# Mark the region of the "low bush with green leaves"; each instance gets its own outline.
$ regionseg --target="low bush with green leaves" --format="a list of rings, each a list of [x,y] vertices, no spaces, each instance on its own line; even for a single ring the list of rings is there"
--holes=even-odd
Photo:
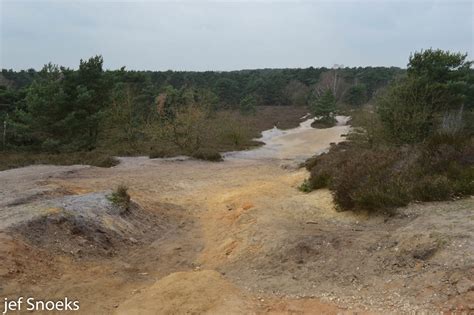
[[[305,192],[306,193],[312,191],[311,185],[308,179],[305,179],[303,182],[298,188],[301,192]]]
[[[128,188],[125,184],[121,184],[117,186],[117,187],[108,197],[109,201],[116,206],[122,209],[123,210],[128,210],[130,206],[131,198],[128,192]]]

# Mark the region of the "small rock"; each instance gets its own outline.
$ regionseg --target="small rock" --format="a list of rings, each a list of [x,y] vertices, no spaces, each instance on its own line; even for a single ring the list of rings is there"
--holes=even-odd
[[[464,278],[463,278],[457,282],[456,287],[457,290],[459,294],[461,294],[474,290],[474,281]]]

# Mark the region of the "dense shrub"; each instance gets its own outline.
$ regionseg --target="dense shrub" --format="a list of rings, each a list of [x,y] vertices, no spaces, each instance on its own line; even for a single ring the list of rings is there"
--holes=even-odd
[[[398,147],[364,147],[355,142],[344,142],[334,146],[326,153],[308,160],[305,167],[311,172],[307,184],[311,190],[326,187],[332,191],[336,204],[341,210],[364,209],[372,211],[385,211],[393,208],[407,205],[411,201],[415,200],[424,201],[433,201],[448,200],[455,196],[466,196],[474,193],[474,144],[467,135],[463,141],[459,135],[455,137],[436,134],[422,145]]]
[[[179,149],[175,147],[168,145],[161,145],[163,146],[156,147],[152,147],[149,152],[149,155],[148,153],[150,159],[159,158],[167,158],[175,156],[182,154],[182,151],[179,151]]]
[[[314,176],[311,177],[311,180],[308,180],[308,185],[313,189],[317,189],[327,187],[329,186],[331,177],[329,172],[323,170],[317,173],[315,172]]]
[[[444,175],[434,175],[432,176],[426,176],[419,181],[415,187],[413,192],[414,196],[417,200],[426,201],[436,201],[447,200],[452,196],[453,192],[453,186],[449,179]]]
[[[152,149],[149,154],[149,158],[151,159],[160,158],[164,158],[168,157],[168,152],[162,149]]]
[[[398,164],[398,158],[402,152],[392,149],[371,150],[356,148],[355,147],[349,152],[345,152],[344,163],[337,163],[336,172],[331,175],[330,186],[334,193],[335,202],[343,209],[362,208],[372,210],[384,209],[406,205],[409,199],[406,189],[407,184],[404,180],[404,174],[401,170],[402,166]]]
[[[247,96],[243,98],[240,102],[239,109],[242,114],[246,115],[255,114],[256,112],[257,101],[255,97],[252,95],[247,95]]]
[[[380,185],[372,186],[370,184],[362,185],[352,193],[352,198],[356,209],[365,209],[376,212],[381,211],[386,212],[396,207],[406,206],[410,200],[410,193],[406,183],[395,178],[395,179],[380,183]]]
[[[210,149],[200,149],[192,154],[192,157],[198,159],[216,162],[222,161],[223,159],[220,153],[214,150]]]
[[[457,195],[461,196],[465,196],[474,195],[474,167],[472,166],[463,168],[456,165],[451,169],[450,174],[460,174],[454,178],[456,180],[452,180],[453,192]]]
[[[302,192],[308,192],[312,191],[312,189],[310,183],[308,179],[305,179],[301,185],[297,187],[299,188],[298,189]]]
[[[346,161],[348,157],[347,151],[350,145],[348,142],[344,142],[337,145],[332,146],[328,153],[323,153],[306,161],[305,166],[308,171],[310,171],[311,176],[309,177],[308,182],[310,189],[316,189],[328,187],[330,186],[331,178],[334,170],[339,168]]]
[[[368,97],[367,96],[367,87],[363,84],[357,84],[359,85],[355,85],[348,89],[344,95],[344,102],[345,102],[350,105],[355,106],[360,106],[366,102]]]
[[[471,68],[472,63],[465,54],[430,49],[410,55],[407,76],[389,87],[376,99],[375,110],[361,110],[352,121],[355,127],[348,138],[352,144],[339,148],[332,148],[328,153],[310,160],[307,165],[311,172],[309,183],[312,189],[328,186],[332,191],[336,203],[342,209],[366,209],[374,211],[383,210],[405,205],[414,200],[428,201],[447,200],[453,197],[466,196],[474,193],[474,147],[472,135],[473,115],[472,109],[474,85],[474,73]]]
[[[108,154],[96,154],[98,155],[90,154],[91,155],[86,154],[85,159],[81,164],[88,164],[99,167],[111,167],[116,165],[120,162],[114,157]]]

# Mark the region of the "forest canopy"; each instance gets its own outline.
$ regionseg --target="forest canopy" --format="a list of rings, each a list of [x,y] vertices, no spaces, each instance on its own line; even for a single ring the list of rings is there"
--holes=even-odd
[[[313,92],[330,87],[335,101],[344,102],[351,106],[357,106],[373,98],[377,91],[398,77],[404,75],[405,71],[399,68],[374,67],[330,69],[326,68],[245,70],[225,72],[139,71],[127,70],[123,67],[117,70],[104,70],[102,56],[96,56],[80,62],[77,70],[48,63],[39,72],[33,69],[17,71],[3,69],[0,78],[0,119],[5,125],[5,134],[2,145],[4,150],[24,150],[53,153],[92,150],[114,137],[119,141],[125,140],[129,142],[140,141],[147,137],[145,130],[153,123],[172,120],[178,109],[192,105],[208,113],[223,110],[237,110],[246,115],[254,115],[256,106],[299,106],[304,107],[316,102]]]

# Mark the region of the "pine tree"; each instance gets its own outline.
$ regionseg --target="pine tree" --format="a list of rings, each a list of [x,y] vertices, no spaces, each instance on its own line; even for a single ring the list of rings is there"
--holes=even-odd
[[[331,90],[329,89],[325,91],[323,95],[318,98],[315,98],[312,102],[312,110],[314,115],[317,119],[321,121],[325,121],[329,122],[334,120],[334,114],[336,107],[336,100]]]
[[[256,100],[254,96],[252,95],[247,95],[247,96],[243,98],[240,102],[240,112],[245,115],[251,114],[255,114],[256,110]]]
[[[75,71],[50,64],[46,65],[38,75],[37,79],[29,86],[25,101],[26,105],[24,110],[17,110],[15,125],[17,131],[23,142],[47,151],[71,151],[94,148],[97,140],[100,119],[109,97],[109,89],[103,77],[102,62],[102,57],[98,56],[85,61],[81,61],[79,70]]]

